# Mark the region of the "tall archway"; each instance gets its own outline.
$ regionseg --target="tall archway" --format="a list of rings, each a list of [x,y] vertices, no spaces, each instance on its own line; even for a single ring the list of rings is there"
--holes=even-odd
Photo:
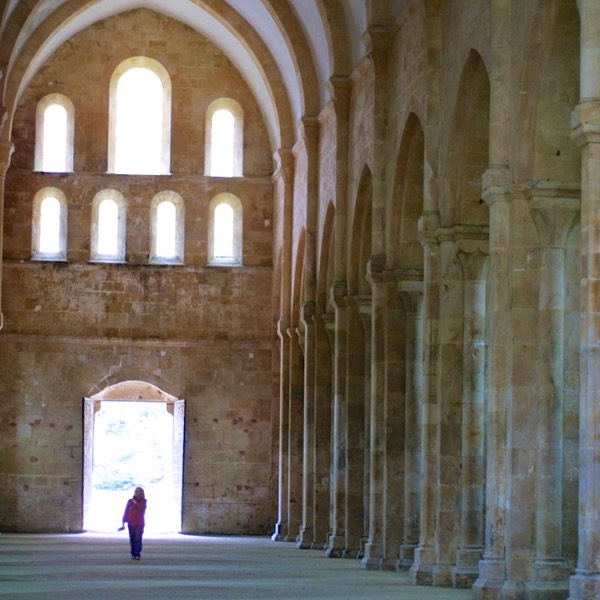
[[[84,529],[109,529],[104,518],[93,511],[98,510],[95,504],[95,468],[98,464],[98,446],[95,442],[100,432],[96,430],[97,418],[103,408],[146,407],[163,405],[170,427],[166,428],[170,438],[169,464],[164,470],[164,480],[153,481],[152,477],[142,473],[136,474],[137,480],[131,482],[130,489],[124,489],[125,498],[136,485],[142,485],[150,495],[155,490],[156,503],[155,522],[148,522],[147,527],[149,531],[179,530],[181,526],[185,413],[185,401],[172,396],[153,385],[142,381],[125,381],[108,387],[93,396],[83,398],[83,519]],[[138,450],[142,453],[148,451],[143,446],[144,416],[151,412],[157,411],[134,411],[138,420],[138,425],[132,424],[127,428],[131,434],[133,429],[133,444],[123,444],[126,454],[134,456]],[[110,517],[117,526],[120,521],[119,511],[125,507],[123,506],[106,506],[105,510],[110,510]],[[168,519],[158,519],[160,513],[169,515]],[[150,472],[154,465],[150,464],[146,466],[146,473]],[[166,420],[162,419],[160,425],[164,432]],[[125,485],[127,477],[121,477]],[[149,501],[149,512],[152,505]],[[115,471],[119,468],[115,463]],[[123,412],[124,419],[128,416]]]

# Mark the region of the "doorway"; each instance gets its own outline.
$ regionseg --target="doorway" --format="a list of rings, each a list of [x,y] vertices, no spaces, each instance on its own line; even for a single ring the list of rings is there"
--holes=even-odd
[[[107,388],[95,396],[83,399],[84,420],[83,495],[83,529],[92,531],[114,532],[120,524],[126,501],[132,496],[135,487],[140,486],[144,488],[148,502],[146,517],[146,531],[166,533],[181,531],[181,519],[185,407],[185,401],[174,397],[146,382],[128,381]]]

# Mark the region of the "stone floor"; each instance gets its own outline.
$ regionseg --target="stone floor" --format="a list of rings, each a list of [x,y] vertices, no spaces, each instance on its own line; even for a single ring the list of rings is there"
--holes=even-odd
[[[300,550],[290,543],[275,543],[266,538],[192,536],[157,534],[145,536],[142,561],[130,560],[127,534],[85,534],[68,535],[0,534],[0,597],[15,600],[95,600],[124,599],[131,600],[160,598],[164,600],[191,599],[239,599],[282,600],[289,599],[458,600],[472,599],[471,591],[411,586],[405,573],[364,571],[355,560],[329,559],[320,551]]]

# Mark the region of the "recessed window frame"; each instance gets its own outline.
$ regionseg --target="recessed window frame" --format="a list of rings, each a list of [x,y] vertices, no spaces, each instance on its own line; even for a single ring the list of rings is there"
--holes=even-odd
[[[225,192],[217,195],[210,201],[208,212],[208,248],[207,257],[209,266],[243,266],[243,206],[241,200],[233,194]],[[233,237],[232,242],[233,256],[229,257],[223,257],[215,256],[215,237],[216,233],[215,226],[215,211],[217,207],[223,203],[229,205],[233,210]]]
[[[92,203],[91,235],[90,258],[90,262],[111,263],[122,263],[126,262],[126,227],[127,205],[125,197],[119,191],[112,189],[103,189],[94,196]],[[115,201],[118,207],[117,226],[117,252],[114,254],[108,254],[100,253],[98,249],[99,241],[99,228],[100,206],[102,202],[109,199]]]
[[[32,212],[32,260],[41,261],[46,261],[63,262],[67,261],[67,238],[68,204],[67,199],[64,193],[59,189],[55,187],[45,187],[37,192],[34,197]],[[42,204],[48,198],[55,198],[59,203],[60,210],[59,217],[59,230],[58,234],[59,242],[59,250],[56,252],[46,252],[41,250],[41,243],[43,231],[42,214]]]
[[[107,169],[108,173],[128,175],[137,175],[129,172],[121,173],[116,171],[117,145],[117,86],[122,75],[130,69],[139,68],[148,69],[157,75],[161,81],[163,94],[162,103],[162,132],[160,166],[159,172],[151,175],[170,175],[171,121],[172,86],[170,77],[166,69],[157,61],[151,58],[142,56],[128,58],[117,66],[111,77],[109,88],[109,128],[107,162]]]
[[[172,191],[167,190],[159,193],[152,199],[150,209],[150,247],[149,260],[150,264],[180,265],[184,263],[185,208],[183,199],[180,195]],[[171,257],[160,256],[157,252],[158,232],[158,206],[165,201],[170,202],[174,205],[176,213],[175,216],[175,256]]]
[[[234,120],[233,143],[233,154],[232,177],[239,177],[243,176],[243,147],[244,113],[242,107],[238,102],[230,98],[218,98],[210,103],[206,112],[206,121],[205,128],[206,132],[205,141],[205,175],[219,177],[221,175],[212,175],[212,168],[213,130],[213,118],[216,112],[220,110],[228,110],[233,116]]]
[[[53,93],[45,96],[38,102],[36,109],[36,134],[34,164],[34,170],[38,172],[73,172],[74,154],[75,109],[72,101],[65,95],[58,93]],[[64,170],[50,170],[44,167],[45,123],[46,110],[53,105],[60,105],[66,112],[65,151],[64,162],[65,166]]]

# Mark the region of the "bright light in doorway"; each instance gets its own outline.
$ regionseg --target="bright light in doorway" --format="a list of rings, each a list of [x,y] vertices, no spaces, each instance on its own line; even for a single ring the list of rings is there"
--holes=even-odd
[[[91,508],[85,529],[96,531],[115,532],[120,523],[126,501],[133,495],[134,488],[140,484],[145,490],[148,506],[146,517],[146,532],[173,532],[179,530],[180,507],[175,506],[173,484],[173,417],[167,410],[166,404],[161,402],[135,402],[103,401],[94,419],[94,436]]]

